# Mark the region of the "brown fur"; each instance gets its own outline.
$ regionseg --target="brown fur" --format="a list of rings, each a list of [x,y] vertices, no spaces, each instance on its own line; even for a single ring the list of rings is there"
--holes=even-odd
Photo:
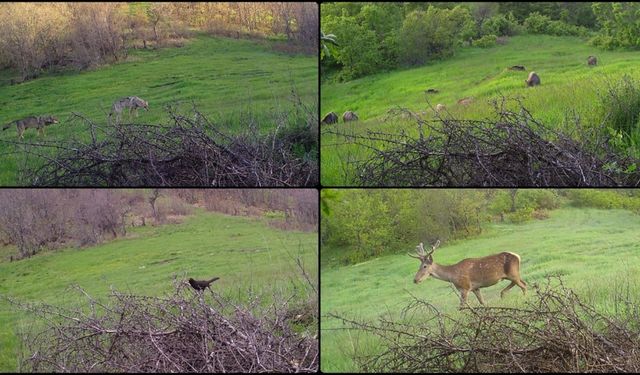
[[[596,66],[597,64],[597,57],[593,56],[589,56],[587,61],[588,65],[592,66]]]
[[[338,115],[334,112],[330,112],[322,119],[321,124],[334,124],[338,122]]]
[[[530,72],[528,77],[525,81],[528,87],[537,86],[535,85],[540,85],[541,82],[539,77],[536,72]]]
[[[501,297],[514,286],[519,286],[526,295],[526,283],[520,278],[520,258],[516,253],[504,252],[479,258],[467,258],[453,265],[440,265],[433,262],[432,253],[417,258],[421,260],[420,267],[414,278],[414,283],[418,284],[430,276],[453,283],[461,295],[461,303],[460,307],[464,306],[469,291],[473,291],[479,302],[484,305],[484,302],[480,293],[480,289],[494,285],[504,279],[512,281],[509,285],[501,291]],[[435,252],[437,244],[432,248]]]
[[[346,111],[343,115],[343,121],[346,122],[351,121],[355,121],[359,120],[359,119],[356,113],[352,111]]]

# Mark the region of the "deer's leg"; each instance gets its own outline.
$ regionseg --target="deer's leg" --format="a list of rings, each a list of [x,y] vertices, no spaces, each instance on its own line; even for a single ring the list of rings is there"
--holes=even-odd
[[[460,301],[461,299],[460,309],[461,309],[465,306],[467,297],[469,290],[463,289],[458,289],[460,293]]]
[[[476,289],[472,291],[476,296],[481,305],[485,305],[483,298],[481,294],[480,289]]]
[[[506,287],[506,288],[501,291],[501,298],[503,298],[504,294],[508,291],[517,284],[516,283],[516,282],[511,280],[511,281],[510,285]]]
[[[527,295],[526,294],[527,287],[526,284],[523,280],[519,279],[516,282],[517,284],[521,289],[523,293],[523,295]]]

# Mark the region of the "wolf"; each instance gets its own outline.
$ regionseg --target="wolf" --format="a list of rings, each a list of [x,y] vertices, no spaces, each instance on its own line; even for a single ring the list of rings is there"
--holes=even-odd
[[[109,117],[111,117],[115,112],[117,121],[119,122],[122,111],[126,108],[129,108],[130,113],[135,113],[136,118],[138,114],[137,112],[138,108],[143,108],[148,112],[148,102],[136,96],[132,96],[130,97],[122,98],[113,103],[111,113],[110,111]]]
[[[30,116],[25,118],[18,120],[13,121],[5,125],[2,130],[8,129],[11,125],[15,123],[16,125],[19,138],[24,138],[24,131],[28,128],[36,128],[39,134],[42,134],[44,137],[45,131],[44,133],[45,126],[58,123],[58,119],[52,116]]]

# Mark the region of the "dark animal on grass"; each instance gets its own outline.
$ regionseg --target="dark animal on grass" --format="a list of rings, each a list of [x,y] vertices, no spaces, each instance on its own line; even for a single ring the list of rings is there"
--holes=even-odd
[[[525,81],[526,85],[529,87],[540,85],[541,82],[539,77],[536,72],[530,72],[528,77]]]
[[[587,62],[589,66],[596,66],[597,64],[597,57],[593,56],[589,56]]]
[[[346,111],[343,115],[343,121],[346,122],[351,121],[355,121],[359,120],[359,119],[356,113],[352,111]]]
[[[525,69],[525,67],[520,65],[515,65],[513,66],[512,66],[508,68],[509,70],[518,71],[524,71]]]
[[[338,115],[334,112],[331,112],[324,116],[324,117],[321,122],[321,124],[333,124],[338,123],[338,119],[339,119]]]
[[[421,264],[414,278],[414,283],[417,284],[431,276],[444,281],[452,283],[460,293],[460,309],[465,305],[468,292],[472,291],[476,296],[479,302],[484,306],[484,301],[480,292],[480,288],[489,287],[505,279],[510,280],[511,284],[501,291],[501,297],[514,286],[519,286],[526,295],[526,284],[520,277],[520,256],[510,252],[504,252],[479,258],[467,258],[453,265],[440,265],[433,261],[432,255],[440,243],[439,239],[429,253],[425,253],[422,242],[417,247],[418,255],[407,254],[420,260]]]
[[[199,281],[192,278],[189,279],[189,284],[196,290],[203,290],[210,286],[210,284],[219,279],[219,277],[215,277],[210,280]]]
[[[431,88],[426,90],[425,89],[425,93],[432,94],[439,93],[439,90]]]

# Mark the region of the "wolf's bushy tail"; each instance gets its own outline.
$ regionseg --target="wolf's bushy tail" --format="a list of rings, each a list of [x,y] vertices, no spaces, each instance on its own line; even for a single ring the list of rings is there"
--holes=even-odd
[[[2,130],[4,131],[5,130],[9,128],[10,127],[12,127],[10,126],[16,122],[14,121],[15,122],[11,122],[3,126]]]

